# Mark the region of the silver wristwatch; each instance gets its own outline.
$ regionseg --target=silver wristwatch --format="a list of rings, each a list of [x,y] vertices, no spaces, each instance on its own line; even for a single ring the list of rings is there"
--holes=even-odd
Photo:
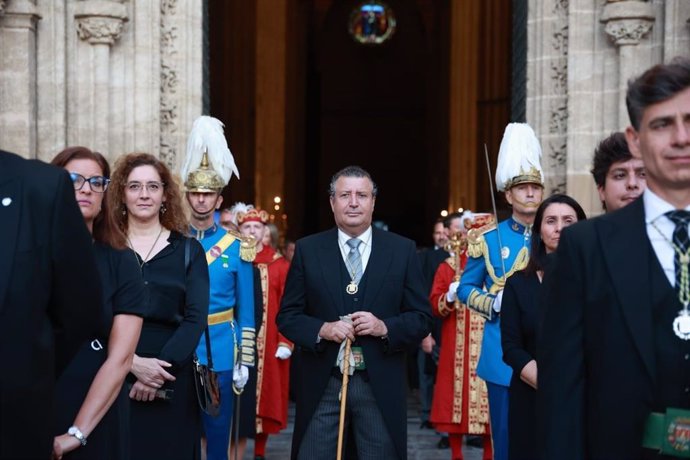
[[[80,442],[81,446],[86,446],[87,442],[87,440],[83,433],[81,431],[77,426],[72,426],[68,429],[67,434],[72,436],[74,437]]]

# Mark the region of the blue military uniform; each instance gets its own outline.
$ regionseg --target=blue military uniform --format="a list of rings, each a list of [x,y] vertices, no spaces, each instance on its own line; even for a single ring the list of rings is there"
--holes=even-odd
[[[210,295],[208,325],[214,371],[219,373],[221,389],[221,408],[219,417],[213,417],[203,414],[204,427],[208,441],[207,456],[208,460],[226,459],[233,409],[232,372],[235,361],[235,353],[241,353],[241,364],[253,368],[255,359],[254,287],[252,262],[254,245],[239,235],[231,234],[231,243],[223,252],[217,245],[226,234],[225,230],[215,224],[203,232],[192,227],[191,232],[201,243],[207,253],[207,261],[210,254],[218,257],[209,265]],[[205,336],[203,334],[195,352],[202,364],[207,364]]]
[[[529,259],[529,249],[532,229],[510,218],[499,223],[497,232],[495,223],[476,229],[472,229],[468,234],[468,260],[457,293],[461,302],[486,319],[480,357],[476,373],[487,382],[491,417],[492,436],[494,440],[494,453],[497,460],[507,458],[507,419],[508,403],[507,394],[512,374],[512,369],[503,362],[500,329],[500,318],[493,309],[496,294],[503,289],[506,279],[514,273],[525,268]],[[499,251],[499,233],[503,247]]]

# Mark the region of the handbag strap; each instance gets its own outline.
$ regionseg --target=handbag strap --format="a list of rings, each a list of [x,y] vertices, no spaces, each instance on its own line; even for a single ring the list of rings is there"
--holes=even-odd
[[[207,358],[207,365],[209,369],[213,369],[213,364],[211,348],[211,344],[208,327],[207,325],[204,331],[206,348]],[[191,263],[190,256],[191,239],[186,237],[185,244],[185,251],[184,255],[185,261],[185,274],[189,269]]]

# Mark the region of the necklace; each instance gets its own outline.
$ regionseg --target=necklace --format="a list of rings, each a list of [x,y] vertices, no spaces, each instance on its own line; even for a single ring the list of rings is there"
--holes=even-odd
[[[688,307],[690,303],[690,271],[688,265],[690,262],[690,248],[684,252],[672,241],[667,238],[661,231],[653,221],[651,224],[663,239],[673,248],[674,252],[678,255],[680,263],[680,276],[678,294],[679,301],[683,305],[683,309],[679,311],[673,323],[673,329],[675,334],[683,340],[690,340],[690,311]]]
[[[350,283],[346,286],[346,292],[351,295],[357,294],[358,290],[358,283],[355,282],[356,274],[356,270],[354,270],[351,266],[349,262],[346,257],[345,261],[348,271],[350,275],[351,279]]]
[[[161,225],[159,232],[155,239],[153,244],[149,250],[145,257],[143,257],[141,262],[140,265],[140,269],[143,269],[143,265],[148,261],[150,256],[158,241],[163,231],[163,226]],[[132,243],[129,237],[130,236],[127,236],[127,240],[131,249],[136,253],[136,252]]]

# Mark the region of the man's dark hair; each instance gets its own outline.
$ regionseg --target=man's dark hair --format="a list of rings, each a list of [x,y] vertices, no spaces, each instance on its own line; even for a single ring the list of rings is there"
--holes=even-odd
[[[633,157],[629,150],[624,132],[615,132],[600,142],[595,150],[591,172],[597,186],[601,187],[605,186],[606,177],[613,163],[624,162],[629,160]]]
[[[444,227],[446,228],[450,228],[450,225],[453,220],[460,218],[462,218],[462,213],[458,212],[453,212],[444,218],[443,223]]]
[[[360,167],[355,165],[350,165],[352,166],[347,166],[334,174],[331,179],[329,186],[329,196],[332,197],[335,195],[335,184],[338,179],[342,177],[347,177],[368,178],[372,183],[373,188],[372,195],[376,198],[378,190],[376,184],[373,180],[371,176],[367,171]]]
[[[532,233],[530,245],[530,259],[525,269],[525,273],[535,273],[540,270],[543,270],[546,260],[546,248],[541,236],[541,226],[545,211],[551,204],[558,203],[565,204],[571,207],[575,212],[578,222],[587,219],[586,214],[578,202],[570,196],[563,194],[554,194],[544,200],[540,205],[537,210],[532,228]]]
[[[626,103],[630,121],[635,130],[639,130],[644,110],[649,106],[669,99],[686,89],[690,88],[690,59],[683,57],[677,57],[667,64],[659,64],[649,69],[637,78],[629,81],[626,99]]]

